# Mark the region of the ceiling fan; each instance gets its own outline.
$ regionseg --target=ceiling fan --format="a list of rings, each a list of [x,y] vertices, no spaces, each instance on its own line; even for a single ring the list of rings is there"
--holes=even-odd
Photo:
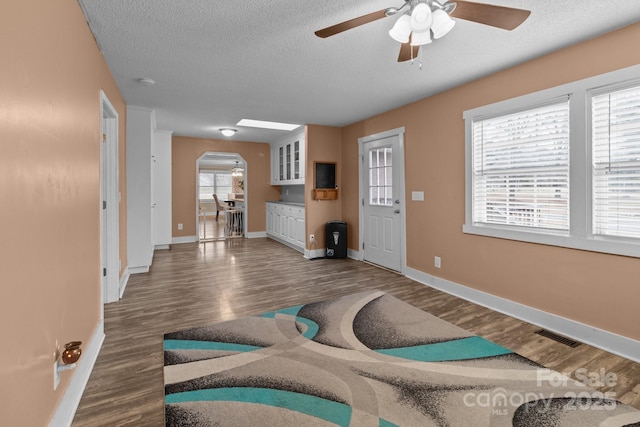
[[[401,44],[398,62],[407,61],[416,57],[421,46],[432,42],[431,36],[436,39],[440,38],[449,32],[455,24],[451,17],[479,23],[507,30],[513,30],[526,20],[531,12],[526,10],[460,0],[453,1],[427,0],[405,0],[404,4],[399,7],[391,7],[374,12],[333,25],[315,32],[316,36],[326,38],[356,27],[393,15],[400,14],[400,17],[389,32],[390,36]]]

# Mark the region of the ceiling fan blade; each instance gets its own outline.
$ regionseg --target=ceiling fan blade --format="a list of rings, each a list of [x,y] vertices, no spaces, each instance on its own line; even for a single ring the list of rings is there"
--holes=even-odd
[[[322,38],[325,38],[362,25],[369,23],[382,18],[386,17],[386,9],[384,9],[379,11],[373,12],[335,25],[316,31],[315,35]]]
[[[531,12],[527,10],[506,7],[458,0],[455,0],[456,6],[450,17],[453,17],[487,25],[507,30],[513,30],[521,24],[527,19]]]
[[[398,58],[398,62],[402,62],[416,58],[418,54],[420,46],[411,46],[409,42],[401,44],[400,50]]]

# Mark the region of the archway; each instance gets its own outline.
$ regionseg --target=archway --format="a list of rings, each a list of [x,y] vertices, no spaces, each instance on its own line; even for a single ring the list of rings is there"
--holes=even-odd
[[[247,163],[240,154],[227,152],[206,152],[196,160],[196,219],[197,241],[202,242],[223,240],[233,237],[246,237],[247,231],[245,224],[247,203],[248,184],[245,180]],[[213,195],[216,194],[221,206],[217,205]]]

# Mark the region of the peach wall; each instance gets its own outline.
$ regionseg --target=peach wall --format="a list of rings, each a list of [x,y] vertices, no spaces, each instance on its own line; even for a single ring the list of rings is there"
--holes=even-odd
[[[398,127],[405,126],[405,147],[407,218],[407,265],[411,268],[564,317],[640,341],[640,322],[638,318],[640,259],[463,234],[462,229],[465,218],[465,167],[463,111],[469,109],[567,83],[640,63],[640,51],[630,40],[640,40],[640,24],[635,24],[612,33],[556,52],[440,94],[343,128],[343,218],[355,227],[350,227],[349,248],[357,247],[358,189],[358,138]],[[410,201],[411,191],[424,191],[425,202]],[[434,255],[442,257],[442,269],[433,268]]]
[[[325,223],[332,220],[342,220],[342,206],[339,193],[339,200],[314,200],[313,193],[315,180],[314,169],[314,162],[336,162],[336,182],[340,191],[341,180],[341,146],[342,142],[341,129],[334,127],[314,125],[307,125],[305,137],[306,144],[305,205],[305,221],[307,248],[313,250],[325,247]],[[313,246],[308,243],[308,235],[312,233],[316,235],[316,242]],[[350,224],[348,224],[347,236],[350,232]]]
[[[2,236],[0,246],[0,270],[2,274],[2,297],[0,301],[0,324],[2,328],[2,348],[0,352],[0,397],[3,425],[43,426],[48,425],[75,371],[65,372],[58,390],[54,392],[52,368],[56,346],[75,339],[88,343],[101,319],[100,256],[100,90],[103,89],[119,113],[121,119],[119,132],[121,161],[124,150],[124,102],[89,30],[77,0],[23,0],[4,2],[0,16],[0,51],[3,55],[0,76],[0,188]],[[126,206],[122,206],[120,221],[126,223]],[[121,229],[121,242],[126,242],[126,229]],[[121,259],[126,260],[126,253],[121,253]],[[121,190],[125,183],[121,176]]]
[[[172,136],[172,234],[174,238],[179,237],[196,236],[196,160],[206,152],[224,152],[237,153],[246,161],[245,198],[248,207],[247,228],[248,232],[266,232],[266,200],[277,200],[280,196],[279,187],[270,186],[270,144],[262,143]],[[183,223],[183,230],[177,230],[178,223]]]

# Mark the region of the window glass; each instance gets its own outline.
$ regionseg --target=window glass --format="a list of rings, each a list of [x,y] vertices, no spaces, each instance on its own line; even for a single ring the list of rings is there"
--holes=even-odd
[[[566,101],[479,121],[473,122],[473,221],[479,223],[562,230],[569,230],[569,105]]]
[[[640,238],[640,86],[629,88],[592,97],[593,179],[593,233],[600,235]]]
[[[369,201],[370,205],[383,206],[392,206],[393,202],[392,185],[392,166],[391,162],[392,154],[392,147],[384,147],[369,150]]]

